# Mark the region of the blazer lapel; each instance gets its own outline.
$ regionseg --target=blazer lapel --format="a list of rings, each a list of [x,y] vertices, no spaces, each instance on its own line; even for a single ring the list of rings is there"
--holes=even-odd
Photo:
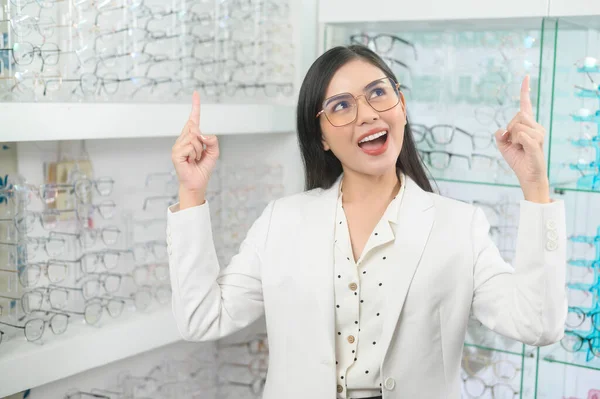
[[[386,356],[412,280],[418,266],[434,222],[435,209],[429,195],[424,191],[411,179],[407,176],[404,196],[399,208],[396,230],[395,247],[392,265],[385,294],[386,317],[383,321],[381,340]]]

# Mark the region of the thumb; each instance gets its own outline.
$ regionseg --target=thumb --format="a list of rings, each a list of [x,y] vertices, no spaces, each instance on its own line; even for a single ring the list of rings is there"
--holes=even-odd
[[[216,135],[201,135],[200,137],[203,144],[206,146],[205,151],[207,154],[213,156],[213,155],[217,155],[218,157],[219,151],[219,147],[218,140]]]
[[[500,151],[504,151],[503,150],[511,145],[510,134],[506,129],[500,129],[496,131],[494,135],[496,140],[497,146]]]

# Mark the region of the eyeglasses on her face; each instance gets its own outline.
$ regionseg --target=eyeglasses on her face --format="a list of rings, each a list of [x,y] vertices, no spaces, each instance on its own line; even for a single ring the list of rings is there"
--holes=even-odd
[[[324,100],[322,104],[322,109],[316,115],[317,119],[323,114],[332,125],[336,127],[344,126],[352,123],[356,121],[358,114],[358,98],[364,96],[368,104],[377,112],[383,112],[395,107],[400,102],[400,85],[391,78],[386,77],[374,81],[365,86],[362,94],[355,96],[350,93],[343,93],[332,96]]]

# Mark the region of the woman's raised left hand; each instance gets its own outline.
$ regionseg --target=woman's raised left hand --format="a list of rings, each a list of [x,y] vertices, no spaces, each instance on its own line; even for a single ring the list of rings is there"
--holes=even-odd
[[[543,147],[546,130],[535,121],[529,93],[530,89],[529,83],[530,79],[527,75],[522,82],[520,96],[520,110],[508,124],[506,129],[498,130],[495,134],[497,145],[503,157],[516,174],[520,184],[526,200],[541,203],[550,203],[549,184]]]

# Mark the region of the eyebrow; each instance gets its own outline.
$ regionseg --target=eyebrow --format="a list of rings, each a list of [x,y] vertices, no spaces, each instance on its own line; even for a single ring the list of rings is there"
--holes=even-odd
[[[350,96],[351,94],[347,92],[343,92],[345,93],[340,93],[332,96],[326,99],[324,104],[325,106],[329,104],[334,101],[338,100],[338,99]]]
[[[370,88],[378,83],[383,79],[385,79],[388,77],[384,77],[377,79],[373,81],[366,86],[365,86],[363,90],[369,89]]]
[[[324,105],[326,105],[342,96],[352,95],[348,92],[343,92],[345,93],[340,93],[332,96],[326,99]],[[374,86],[379,83],[382,79],[385,79],[389,77],[385,76],[374,80],[368,84],[363,88],[363,92],[364,91]]]

